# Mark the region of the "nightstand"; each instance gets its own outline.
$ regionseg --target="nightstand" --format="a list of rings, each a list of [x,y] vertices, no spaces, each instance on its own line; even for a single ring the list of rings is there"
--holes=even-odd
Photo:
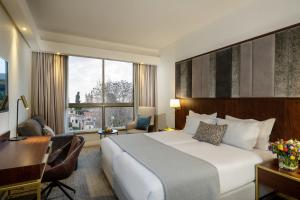
[[[279,168],[277,159],[272,159],[274,160],[269,161],[256,165],[256,200],[258,200],[260,192],[259,191],[259,184],[262,184],[271,188],[278,192],[282,193],[295,198],[300,199],[300,169],[296,169],[298,170],[292,172],[284,170]]]

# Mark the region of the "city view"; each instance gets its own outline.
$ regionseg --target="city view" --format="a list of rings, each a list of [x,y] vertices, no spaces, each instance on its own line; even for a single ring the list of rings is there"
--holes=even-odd
[[[70,57],[69,62],[69,102],[81,106],[71,107],[69,106],[67,118],[68,118],[68,126],[70,131],[79,131],[83,130],[87,131],[91,131],[106,127],[116,128],[120,129],[124,128],[127,123],[133,119],[133,107],[124,107],[121,105],[125,103],[128,104],[133,102],[133,67],[131,63],[116,61],[89,58],[75,57]],[[105,105],[92,107],[100,103],[109,103],[109,106]],[[85,79],[82,75],[92,74],[89,79]],[[105,65],[104,76],[102,76],[102,68],[103,62]]]

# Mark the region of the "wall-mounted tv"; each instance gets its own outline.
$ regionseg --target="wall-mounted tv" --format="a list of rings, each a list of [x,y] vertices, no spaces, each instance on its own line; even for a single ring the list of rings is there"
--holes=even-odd
[[[6,112],[9,110],[8,95],[8,62],[2,58],[0,56],[0,112]]]

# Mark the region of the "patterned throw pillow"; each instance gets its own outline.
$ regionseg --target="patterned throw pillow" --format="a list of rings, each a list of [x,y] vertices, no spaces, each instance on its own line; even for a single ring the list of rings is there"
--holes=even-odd
[[[209,124],[201,121],[198,128],[196,134],[192,137],[195,139],[216,145],[220,145],[220,144],[225,133],[228,125],[219,125]]]

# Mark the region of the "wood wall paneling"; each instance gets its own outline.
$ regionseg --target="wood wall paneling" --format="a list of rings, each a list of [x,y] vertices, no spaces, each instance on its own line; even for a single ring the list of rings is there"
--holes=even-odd
[[[217,112],[219,117],[225,118],[225,115],[229,115],[240,118],[245,119],[251,118],[259,120],[263,120],[271,118],[276,118],[276,122],[272,131],[271,140],[273,141],[280,138],[288,139],[292,138],[296,138],[300,139],[300,128],[299,124],[300,120],[300,98],[200,98],[196,99],[181,99],[181,109],[176,111],[175,118],[175,124],[176,128],[180,129],[184,128],[185,124],[186,117],[188,114],[189,110],[193,110],[194,112],[201,113],[209,114]]]

